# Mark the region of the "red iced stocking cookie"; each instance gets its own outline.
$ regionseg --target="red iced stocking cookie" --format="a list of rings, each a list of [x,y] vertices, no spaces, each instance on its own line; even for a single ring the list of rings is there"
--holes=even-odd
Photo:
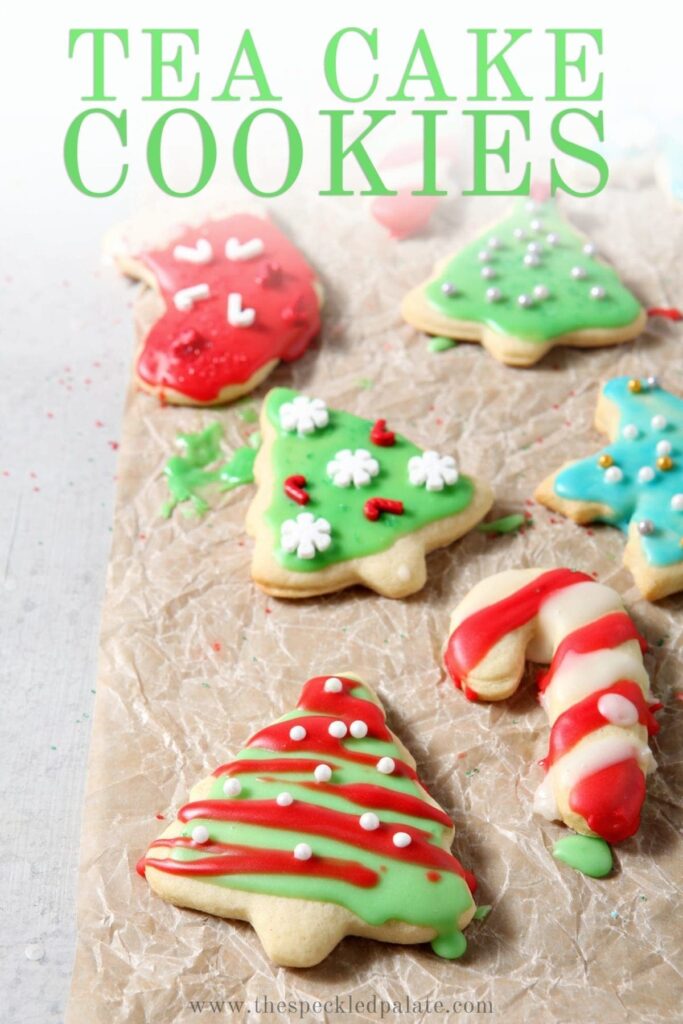
[[[143,389],[176,404],[212,405],[231,401],[257,387],[281,359],[289,362],[301,356],[318,332],[322,292],[313,271],[294,245],[268,220],[250,213],[233,215],[184,229],[165,247],[115,257],[123,272],[144,282],[155,292],[153,308],[143,303],[140,320],[140,348],[136,363],[136,379]]]

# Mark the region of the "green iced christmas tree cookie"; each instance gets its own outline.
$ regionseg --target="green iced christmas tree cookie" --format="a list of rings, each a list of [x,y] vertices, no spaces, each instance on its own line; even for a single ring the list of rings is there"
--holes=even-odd
[[[388,597],[403,597],[420,589],[426,581],[425,554],[460,537],[482,519],[493,502],[489,486],[459,473],[452,455],[422,449],[388,428],[385,420],[372,421],[327,407],[324,401],[277,388],[267,395],[261,415],[262,447],[254,467],[258,491],[247,515],[247,530],[256,539],[251,573],[256,583],[273,596],[307,597],[362,583]]]
[[[595,347],[612,345],[632,339],[643,329],[647,314],[610,266],[601,260],[594,245],[561,218],[552,202],[541,203],[530,200],[520,202],[510,215],[453,256],[438,264],[433,277],[407,294],[402,303],[402,314],[408,323],[431,334],[481,343],[496,359],[513,366],[535,365],[553,346]]]

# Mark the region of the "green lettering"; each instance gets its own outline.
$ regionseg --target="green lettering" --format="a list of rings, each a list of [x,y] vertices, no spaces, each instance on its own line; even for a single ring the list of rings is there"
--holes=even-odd
[[[143,29],[142,31],[150,36],[151,56],[151,82],[150,95],[144,96],[142,100],[163,101],[188,100],[197,100],[199,96],[199,74],[195,75],[189,92],[182,94],[165,94],[163,86],[163,74],[164,68],[172,68],[179,84],[182,79],[182,46],[178,44],[173,57],[164,58],[163,52],[164,46],[164,37],[172,35],[178,35],[185,36],[192,44],[194,54],[198,54],[199,48],[198,31],[194,29],[177,29]]]
[[[299,175],[303,160],[303,144],[301,136],[295,123],[287,114],[276,108],[264,108],[250,114],[243,122],[236,133],[233,148],[233,158],[236,171],[241,182],[250,192],[261,197],[272,198],[280,195],[289,190]],[[284,126],[287,134],[288,154],[288,161],[286,174],[281,186],[273,191],[261,190],[255,185],[251,176],[248,159],[248,141],[251,127],[255,120],[263,115],[274,115]]]
[[[584,35],[589,37],[596,43],[597,53],[601,56],[603,52],[602,41],[602,31],[598,29],[573,29],[548,29],[547,33],[555,35],[555,94],[546,98],[551,101],[601,100],[603,96],[603,73],[599,74],[595,87],[591,93],[582,95],[570,95],[567,90],[567,69],[572,67],[577,69],[582,83],[586,83],[586,60],[587,46],[581,46],[578,55],[573,61],[567,57],[567,39],[569,35]]]
[[[508,92],[507,96],[502,97],[503,100],[528,101],[534,99],[523,92],[506,60],[505,55],[518,40],[531,32],[531,29],[526,29],[511,29],[505,30],[509,37],[507,44],[493,57],[489,57],[489,36],[496,33],[497,29],[469,29],[468,32],[475,35],[477,40],[476,55],[476,70],[477,90],[475,95],[468,98],[473,101],[486,102],[500,98],[489,93],[488,86],[489,71],[495,67],[504,82]]]
[[[571,188],[560,174],[555,158],[551,159],[551,193],[554,195],[558,188],[575,197],[591,197],[602,191],[606,186],[609,176],[609,168],[605,159],[600,153],[573,142],[565,138],[561,129],[563,119],[572,113],[587,120],[594,128],[599,141],[604,141],[603,113],[592,114],[579,108],[569,108],[556,115],[551,125],[551,137],[554,144],[560,152],[594,168],[598,174],[598,185],[590,191],[578,191]]]
[[[116,96],[107,96],[105,86],[105,41],[107,36],[112,35],[120,41],[123,51],[124,57],[128,59],[128,33],[126,29],[110,29],[96,28],[94,29],[71,29],[69,33],[69,59],[73,57],[76,42],[82,36],[92,36],[93,42],[93,64],[92,95],[80,97],[85,101],[116,101]]]
[[[347,157],[352,155],[368,181],[369,189],[361,190],[360,195],[378,196],[395,195],[396,192],[386,188],[370,157],[365,148],[364,141],[377,125],[388,117],[396,115],[394,111],[386,110],[368,110],[364,112],[370,119],[370,124],[348,145],[344,146],[344,118],[352,116],[354,112],[337,110],[321,110],[320,114],[330,117],[330,188],[319,193],[321,195],[341,196],[356,194],[351,190],[344,189],[344,162]]]
[[[104,191],[95,191],[88,188],[85,184],[80,173],[79,156],[79,141],[81,128],[86,119],[93,115],[101,115],[113,124],[123,147],[127,146],[127,118],[125,109],[117,116],[107,109],[99,108],[92,108],[82,112],[72,121],[67,130],[64,143],[64,162],[68,176],[74,186],[85,195],[96,198],[104,198],[112,195],[119,191],[126,179],[128,171],[128,164],[124,163],[117,181],[113,187]]]
[[[339,45],[343,37],[348,34],[357,34],[366,42],[373,60],[377,59],[378,54],[377,29],[368,32],[356,27],[348,27],[340,30],[331,38],[325,50],[324,63],[325,78],[329,87],[338,98],[345,102],[361,102],[372,96],[377,86],[378,80],[377,73],[372,77],[370,86],[365,93],[357,96],[352,96],[344,92],[339,84],[337,59]]]
[[[448,114],[445,110],[432,110],[426,111],[418,110],[412,112],[412,116],[421,117],[423,122],[423,183],[421,189],[413,191],[412,194],[418,196],[444,196],[448,194],[446,190],[440,190],[436,179],[437,157],[436,118]]]
[[[152,177],[156,184],[168,195],[181,198],[188,197],[196,194],[204,188],[212,176],[216,164],[217,148],[215,138],[210,126],[204,117],[190,108],[176,108],[165,113],[154,124],[150,132],[147,148],[147,163]],[[177,191],[171,188],[167,182],[162,166],[161,149],[165,127],[169,120],[177,115],[186,115],[195,121],[200,131],[202,162],[196,185],[186,191]]]
[[[250,81],[254,82],[258,91],[256,95],[251,97],[252,101],[278,101],[283,97],[273,94],[268,83],[264,69],[250,31],[246,30],[242,37],[225,85],[223,91],[212,99],[220,101],[236,101],[241,98],[231,92],[233,83],[240,81]],[[239,73],[239,66],[244,56],[249,66],[250,73]]]
[[[417,97],[406,93],[406,87],[410,81],[426,81],[431,85],[432,95],[424,97],[426,101],[444,101],[455,100],[457,97],[448,94],[445,89],[432,51],[425,32],[422,28],[418,33],[403,76],[397,91],[394,95],[388,97],[389,100],[400,101],[408,101],[413,100]],[[423,73],[414,72],[413,67],[419,56],[425,69]]]
[[[465,115],[473,118],[473,135],[474,177],[472,189],[463,191],[463,195],[528,195],[530,190],[531,176],[531,165],[527,162],[522,180],[515,188],[504,190],[489,190],[487,186],[487,157],[494,155],[501,159],[506,173],[510,173],[510,130],[506,129],[501,143],[498,147],[489,146],[487,142],[487,126],[489,118],[500,117],[511,117],[523,127],[525,141],[530,139],[530,116],[528,111],[477,111],[462,111]]]

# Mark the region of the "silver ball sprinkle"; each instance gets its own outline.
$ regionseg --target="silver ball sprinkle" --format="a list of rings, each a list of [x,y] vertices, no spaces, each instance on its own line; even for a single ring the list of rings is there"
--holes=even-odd
[[[540,219],[535,218],[530,221],[530,226],[532,230],[539,232],[543,230],[543,225]]]
[[[540,258],[538,254],[532,252],[524,255],[523,261],[525,266],[532,267],[536,267],[540,265]]]
[[[523,293],[518,296],[517,301],[518,305],[522,308],[529,308],[533,306],[533,296]]]
[[[454,283],[449,281],[446,281],[441,284],[441,291],[444,295],[448,296],[452,296],[457,295],[458,291]]]
[[[543,300],[549,298],[549,288],[542,284],[539,284],[533,287],[533,294],[536,299]]]
[[[647,386],[650,388],[656,388],[658,385],[658,378],[655,376],[648,376],[646,379]]]
[[[591,298],[596,300],[600,300],[604,298],[606,294],[604,287],[597,285],[590,288],[590,292],[589,293]]]
[[[596,251],[596,247],[593,243],[587,242],[589,243],[584,244],[582,249],[583,253],[589,256],[594,255]]]
[[[481,268],[480,274],[482,278],[487,279],[494,279],[497,275],[495,269],[491,266],[485,266]]]
[[[639,533],[644,536],[651,535],[654,531],[655,527],[653,522],[649,519],[643,519],[638,522],[637,527]]]
[[[500,239],[496,236],[488,239],[487,244],[488,248],[493,249],[498,249],[500,246]]]
[[[478,260],[481,262],[488,262],[491,257],[487,250],[483,250],[478,253]]]
[[[537,242],[533,242],[528,243],[527,247],[527,251],[531,253],[540,253],[542,250],[542,246]]]
[[[555,233],[551,232],[546,237],[547,243],[551,246],[555,246],[559,244],[559,235]]]
[[[518,227],[513,230],[513,237],[518,240],[522,240],[526,237],[526,233],[523,229]]]
[[[494,303],[500,301],[502,298],[502,293],[500,289],[496,287],[491,287],[486,290],[485,295],[487,302]]]
[[[586,271],[583,267],[578,266],[574,266],[570,272],[572,278],[577,279],[583,279],[587,276]]]
[[[535,201],[530,199],[525,202],[525,209],[529,212],[534,212],[538,209],[538,205]]]

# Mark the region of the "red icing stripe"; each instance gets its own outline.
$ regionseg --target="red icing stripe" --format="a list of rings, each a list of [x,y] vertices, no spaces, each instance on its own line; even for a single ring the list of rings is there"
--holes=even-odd
[[[588,734],[609,724],[598,710],[598,702],[603,695],[614,693],[622,696],[635,705],[638,711],[640,725],[644,725],[651,736],[659,731],[659,726],[652,716],[639,686],[634,681],[622,680],[592,694],[565,710],[554,723],[550,733],[548,754],[543,762],[546,768],[550,768],[556,761],[571,749]]]
[[[258,760],[240,759],[220,766],[213,772],[213,776],[234,775],[245,773],[274,773],[289,772],[298,773],[310,771],[312,773],[315,767],[320,763],[320,759],[306,758],[273,758]]]
[[[629,615],[624,612],[613,612],[580,628],[566,636],[559,645],[556,650],[549,670],[537,680],[538,689],[542,692],[548,688],[555,674],[568,654],[587,654],[603,649],[616,647],[630,640],[637,640],[643,652],[647,651],[647,642],[638,631]]]
[[[322,791],[345,798],[361,806],[435,821],[447,828],[452,828],[453,824],[448,815],[439,808],[417,797],[382,787],[364,783],[330,784],[314,782],[298,783],[308,789]]]
[[[509,633],[525,625],[537,615],[545,600],[561,590],[581,582],[596,582],[586,574],[562,568],[548,571],[506,598],[474,613],[457,626],[449,639],[445,655],[446,668],[456,684],[460,686],[462,681],[484,658],[497,642]]]
[[[574,786],[569,796],[569,807],[577,814],[583,817],[591,830],[609,842],[618,842],[628,838],[637,832],[640,822],[640,811],[645,798],[645,781],[643,773],[636,759],[629,758],[585,777]]]
[[[197,819],[235,822],[316,835],[351,845],[370,852],[418,865],[453,872],[465,877],[466,872],[451,853],[431,843],[429,833],[406,824],[394,825],[380,824],[379,828],[370,833],[361,828],[358,816],[307,803],[296,801],[288,807],[281,807],[273,800],[252,800],[246,801],[204,800],[187,804],[180,809],[177,819],[187,822]],[[410,846],[400,848],[394,845],[392,837],[396,831],[404,831],[411,836]]]
[[[225,387],[246,382],[268,362],[279,359],[292,360],[301,356],[320,329],[319,304],[313,286],[314,274],[299,251],[269,220],[244,214],[186,229],[164,250],[143,252],[136,258],[154,278],[167,307],[145,338],[136,370],[142,379],[155,388],[172,389],[198,402],[214,401]],[[257,237],[264,242],[264,253],[252,259],[236,261],[225,258],[225,244],[231,236],[243,243]],[[180,262],[172,256],[176,244],[194,247],[200,238],[210,242],[214,257],[206,264]],[[240,293],[243,309],[254,308],[257,317],[250,327],[233,327],[227,320],[228,293]],[[177,310],[172,297],[179,291],[199,284],[209,285],[210,297],[196,301],[190,310]]]
[[[202,845],[201,849],[218,855],[199,860],[181,861],[170,858],[158,859],[148,856],[139,861],[138,872],[144,876],[144,868],[148,866],[176,875],[211,876],[244,874],[278,874],[335,879],[363,888],[374,887],[379,881],[379,874],[357,862],[339,859],[314,856],[305,862],[297,860],[290,852],[274,850],[261,850],[244,846],[211,843]],[[188,842],[181,842],[182,836],[175,839],[161,840],[151,846],[150,851],[156,848],[188,846]]]
[[[353,689],[359,686],[358,682],[342,677],[336,677],[342,684],[342,692],[327,692],[324,687],[330,676],[313,677],[304,686],[297,707],[307,711],[333,715],[337,719],[343,720],[348,724],[355,720],[363,720],[368,726],[368,736],[385,741],[391,741],[391,735],[386,725],[383,711],[376,703],[352,695]]]
[[[646,314],[651,317],[659,317],[668,319],[675,322],[683,320],[683,314],[678,308],[658,307],[649,307]]]
[[[258,732],[248,742],[246,746],[276,751],[315,753],[323,757],[327,755],[360,764],[376,766],[380,758],[375,755],[365,754],[346,748],[341,740],[330,735],[328,731],[332,718],[311,715],[276,723]],[[395,765],[394,774],[417,779],[415,769],[397,758],[393,758]],[[289,735],[291,727],[301,724],[306,730],[306,737],[298,741],[292,740]],[[340,715],[339,720],[344,720]]]

